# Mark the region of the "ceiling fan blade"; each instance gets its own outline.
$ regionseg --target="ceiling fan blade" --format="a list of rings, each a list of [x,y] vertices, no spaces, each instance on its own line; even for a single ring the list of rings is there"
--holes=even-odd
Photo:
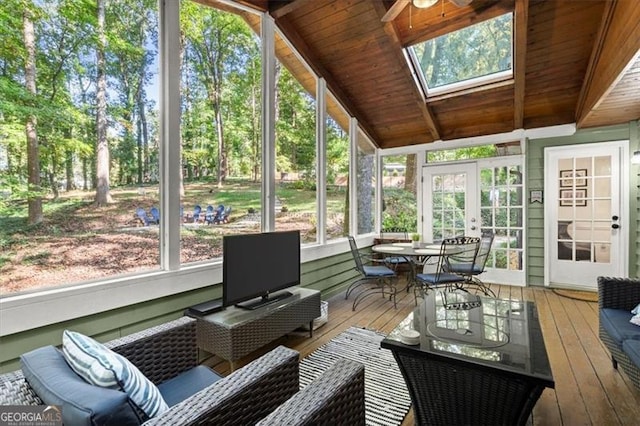
[[[394,4],[390,8],[381,19],[382,22],[386,22],[391,21],[397,17],[402,11],[410,2],[412,0],[396,0]]]
[[[462,7],[467,6],[474,0],[448,0],[452,3],[459,7]]]

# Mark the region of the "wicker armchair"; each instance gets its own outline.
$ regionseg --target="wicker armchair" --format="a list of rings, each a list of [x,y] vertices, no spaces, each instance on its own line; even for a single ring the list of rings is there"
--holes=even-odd
[[[640,327],[627,324],[631,316],[630,312],[640,301],[640,279],[603,277],[598,277],[598,301],[600,314],[599,329],[599,337],[611,354],[612,365],[616,370],[619,364],[636,387],[640,390],[640,366],[631,359],[623,347],[625,343],[610,333],[603,324],[606,320],[610,325],[614,316],[610,313],[617,310],[624,311],[618,317],[621,328],[617,334],[623,336],[623,341],[628,333],[638,333],[628,337],[632,340],[626,343],[637,347],[638,343],[633,341],[640,339]],[[603,310],[609,310],[608,316]],[[602,319],[604,314],[606,318]],[[627,329],[621,327],[628,327]]]
[[[174,406],[162,414],[147,421],[145,425],[169,424],[174,425],[210,424],[224,425],[254,424],[275,410],[299,390],[299,355],[296,351],[280,346]],[[106,346],[130,360],[151,381],[158,384],[198,365],[198,350],[196,344],[196,320],[184,317],[107,343]],[[42,405],[42,400],[35,394],[19,370],[0,375],[0,405]],[[363,369],[358,363],[339,366],[326,373],[326,380],[335,380],[346,375],[344,368],[349,370],[351,380],[359,380],[358,371]],[[300,401],[301,409],[307,411],[309,405],[325,406],[341,395],[337,392],[310,395],[314,400]],[[296,416],[295,404],[289,403],[286,409]],[[341,409],[348,411],[353,409],[351,405]],[[364,398],[361,409],[364,414]],[[315,382],[306,387],[315,387]]]

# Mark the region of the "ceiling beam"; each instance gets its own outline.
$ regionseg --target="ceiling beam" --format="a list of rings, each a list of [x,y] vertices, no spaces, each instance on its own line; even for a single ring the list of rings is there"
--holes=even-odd
[[[295,29],[286,19],[277,19],[276,23],[278,27],[289,41],[295,46],[298,52],[317,75],[325,79],[327,87],[344,107],[350,115],[356,118],[362,131],[380,148],[380,139],[377,133],[361,118],[365,116],[354,105],[350,100],[350,97],[345,93],[332,75],[321,63],[317,56]]]
[[[274,3],[273,6],[271,4],[269,13],[276,19],[280,18],[305,5],[313,2],[317,0],[292,0],[284,4],[281,2]]]
[[[402,63],[405,64],[401,68],[408,78],[413,81],[414,77],[404,56],[402,43],[400,41],[397,31],[393,22],[388,22],[384,24],[384,31],[392,42],[393,50],[397,57],[398,63]],[[440,139],[440,131],[437,125],[430,109],[428,108],[425,97],[421,90],[415,84],[416,103],[419,108],[424,119],[431,134],[432,139],[436,140]],[[374,2],[374,6],[379,15],[384,16],[384,8],[381,2]]]
[[[528,28],[529,0],[516,0],[514,15],[514,55],[514,118],[514,129],[524,128],[524,103],[525,99],[526,67],[527,38]]]
[[[582,86],[576,110],[576,122],[579,129],[595,111],[622,78],[626,70],[632,65],[640,50],[640,10],[635,2],[617,1],[607,2],[605,11],[599,33],[595,42],[589,65]]]
[[[381,19],[382,22],[388,22],[394,20],[404,9],[410,2],[410,0],[395,0],[394,4],[388,9]]]

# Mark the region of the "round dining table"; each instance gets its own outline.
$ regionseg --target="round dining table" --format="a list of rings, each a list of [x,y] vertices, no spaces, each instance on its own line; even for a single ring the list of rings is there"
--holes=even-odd
[[[422,266],[429,258],[436,257],[441,255],[441,243],[420,243],[417,248],[410,242],[395,242],[393,243],[385,243],[372,246],[372,251],[389,256],[393,256],[402,257],[406,259],[411,271],[407,283],[406,290],[408,291],[411,286],[416,283],[417,265]]]

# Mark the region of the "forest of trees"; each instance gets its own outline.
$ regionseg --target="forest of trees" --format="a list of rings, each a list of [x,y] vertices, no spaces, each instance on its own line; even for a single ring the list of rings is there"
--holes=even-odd
[[[156,0],[3,0],[0,6],[0,124],[0,210],[12,200],[28,200],[30,225],[42,221],[42,197],[57,198],[59,189],[95,191],[95,204],[102,205],[110,203],[110,187],[157,182],[159,173],[158,106],[158,13]],[[181,142],[184,180],[209,178],[221,185],[228,176],[240,176],[260,180],[261,142],[261,58],[259,38],[239,16],[184,0],[181,4],[181,85],[182,101]],[[279,65],[277,73],[277,166],[279,172],[295,172],[312,182],[315,178],[315,101],[300,85],[284,66]],[[328,173],[331,178],[348,172],[348,136],[331,119],[328,128]]]

